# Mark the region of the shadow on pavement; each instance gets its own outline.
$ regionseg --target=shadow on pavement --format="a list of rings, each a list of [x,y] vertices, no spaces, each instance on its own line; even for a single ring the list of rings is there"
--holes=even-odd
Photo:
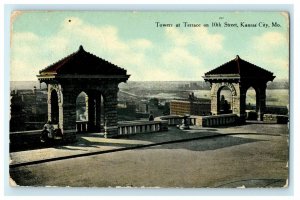
[[[214,128],[197,128],[193,127],[189,130],[181,130],[174,127],[170,127],[169,131],[161,132],[147,133],[143,133],[132,135],[123,135],[118,137],[114,139],[106,139],[100,134],[90,133],[82,134],[78,134],[76,142],[67,144],[58,142],[58,143],[49,144],[45,145],[45,144],[38,143],[34,146],[25,146],[12,149],[11,148],[11,152],[20,151],[39,149],[48,148],[53,148],[73,151],[74,150],[79,150],[80,147],[82,151],[88,151],[83,149],[85,147],[100,148],[100,146],[107,147],[126,148],[130,148],[140,146],[147,144],[163,143],[165,144],[172,143],[176,143],[189,142],[189,145],[179,144],[175,145],[164,145],[164,148],[171,149],[178,148],[182,149],[183,148],[195,151],[211,150],[220,148],[224,148],[230,146],[238,145],[258,141],[256,140],[247,138],[243,138],[228,136],[231,134],[240,134],[245,135],[245,134],[268,135],[274,135],[278,136],[280,134],[264,133],[257,133],[259,127],[252,132],[249,129],[249,133],[240,133],[232,131],[228,127],[227,134],[221,133],[217,131],[221,131]],[[194,144],[193,140],[199,140],[204,138],[207,142],[201,142],[201,146],[199,146],[199,141],[198,144]],[[218,142],[214,141],[218,139]]]
[[[154,149],[184,149],[192,151],[202,151],[215,150],[223,148],[235,146],[244,144],[249,143],[257,142],[258,141],[262,141],[262,140],[246,138],[243,138],[235,136],[220,134],[213,137],[201,139],[197,139],[187,142],[180,143],[176,143],[176,145],[172,144],[173,145],[168,145],[152,147]]]
[[[172,129],[167,132],[147,133],[132,135],[122,136],[117,139],[113,139],[107,140],[103,139],[100,141],[91,141],[83,137],[78,138],[78,142],[67,146],[69,147],[76,146],[86,147],[109,146],[120,148],[131,148],[139,146],[140,147],[146,147],[154,149],[185,149],[193,151],[201,151],[214,150],[222,148],[260,141],[262,140],[232,136],[233,135],[241,135],[254,134],[252,133],[233,133],[223,134],[219,133],[214,130],[211,132],[207,132],[207,129],[202,130],[192,130],[184,131],[176,129]],[[134,141],[134,143],[130,142]]]

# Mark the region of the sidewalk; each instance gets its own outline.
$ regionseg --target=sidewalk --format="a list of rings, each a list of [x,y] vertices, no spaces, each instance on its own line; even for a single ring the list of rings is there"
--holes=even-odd
[[[63,159],[69,156],[80,155],[84,156],[85,154],[94,153],[102,153],[114,151],[130,149],[138,147],[142,148],[144,146],[151,146],[160,143],[184,140],[215,135],[220,135],[221,133],[217,132],[217,129],[211,128],[193,128],[190,130],[181,130],[174,127],[170,127],[169,131],[152,133],[147,133],[132,135],[125,135],[115,139],[108,139],[104,138],[98,134],[94,133],[82,134],[77,134],[77,142],[67,145],[48,148],[15,152],[10,152],[10,165],[37,161],[41,160],[54,159],[60,158]]]
[[[274,124],[272,125],[264,126],[266,131],[261,134],[261,125],[249,124],[248,125],[232,127],[214,128],[191,127],[191,130],[181,130],[174,127],[169,127],[169,131],[131,135],[126,135],[113,139],[106,139],[96,133],[80,134],[77,135],[77,142],[72,144],[40,149],[15,152],[10,152],[10,163],[11,167],[21,165],[33,164],[51,161],[71,158],[106,153],[110,153],[116,151],[128,150],[136,148],[141,148],[170,143],[177,143],[184,142],[188,140],[194,140],[211,137],[215,137],[227,135],[242,137],[246,137],[247,138],[254,134],[263,139],[265,135],[274,134],[274,130],[277,132],[286,132],[282,130],[283,126]]]

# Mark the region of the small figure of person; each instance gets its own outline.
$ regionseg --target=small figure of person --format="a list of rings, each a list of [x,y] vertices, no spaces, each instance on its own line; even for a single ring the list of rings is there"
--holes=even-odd
[[[152,114],[150,114],[149,119],[149,121],[154,121],[154,118]]]
[[[51,122],[52,121],[48,121],[44,126],[42,131],[41,136],[40,138],[41,142],[46,143],[53,140],[54,138],[54,128]]]
[[[182,122],[181,125],[178,127],[183,130],[190,129],[189,122],[189,115],[184,115],[182,119]]]

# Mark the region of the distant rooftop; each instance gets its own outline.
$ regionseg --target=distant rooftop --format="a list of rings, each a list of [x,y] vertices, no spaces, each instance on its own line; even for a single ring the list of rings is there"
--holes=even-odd
[[[199,104],[197,103],[204,104],[210,104],[211,102],[211,100],[210,99],[200,98],[196,98],[192,100],[188,99],[172,99],[171,102],[178,102],[185,103],[193,101],[192,102],[197,104]]]

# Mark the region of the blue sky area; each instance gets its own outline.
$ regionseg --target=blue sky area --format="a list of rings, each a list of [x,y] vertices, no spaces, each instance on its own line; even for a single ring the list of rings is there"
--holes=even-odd
[[[79,45],[83,45],[84,49],[123,68],[127,69],[131,81],[200,81],[205,72],[233,59],[238,54],[241,58],[275,73],[276,79],[288,79],[289,69],[289,18],[287,13],[279,12],[115,12],[109,11],[103,12],[63,11],[19,12],[12,12],[11,23],[11,81],[33,81],[37,80],[36,76],[41,69],[78,50]],[[174,27],[157,27],[157,22],[164,24],[172,24]],[[191,24],[200,24],[200,27],[184,27],[184,22]],[[212,22],[220,22],[221,27],[212,27]],[[225,27],[225,23],[237,24],[237,27]],[[241,23],[251,25],[251,27],[242,27]],[[209,27],[203,27],[206,23]],[[271,25],[276,23],[276,27]],[[180,23],[180,27],[175,26]]]

